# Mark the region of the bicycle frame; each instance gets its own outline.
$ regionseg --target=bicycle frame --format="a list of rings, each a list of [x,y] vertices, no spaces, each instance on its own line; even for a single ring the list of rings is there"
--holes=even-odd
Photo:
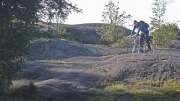
[[[132,53],[135,53],[136,47],[137,49],[137,53],[140,53],[140,41],[142,41],[143,42],[142,53],[146,53],[147,48],[148,50],[147,44],[145,40],[145,36],[146,37],[144,33],[144,36],[142,40],[140,40],[141,36],[142,35],[135,35],[133,36],[133,40]],[[149,40],[152,50],[153,54],[154,52],[154,45],[153,45],[151,40]],[[141,34],[143,34],[142,32]],[[128,50],[127,51],[128,53]]]
[[[138,52],[139,54],[140,48],[140,43],[137,43],[137,38],[136,40],[137,36],[133,36],[133,47],[132,52],[133,54],[137,46]],[[140,34],[138,37],[139,39],[140,40]],[[139,42],[140,42],[140,41],[139,41]]]

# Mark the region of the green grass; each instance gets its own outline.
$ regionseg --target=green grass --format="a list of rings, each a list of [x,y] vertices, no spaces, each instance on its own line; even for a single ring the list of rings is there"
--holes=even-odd
[[[123,92],[127,91],[127,87],[125,85],[121,84],[113,84],[108,86],[103,90],[108,91],[119,91]]]
[[[135,96],[134,97],[135,101],[142,101],[150,99],[153,101],[165,101],[163,100],[168,101],[179,101],[180,99],[180,92],[177,91],[172,89],[164,88],[147,88],[149,89],[145,88],[147,89],[139,89],[135,92],[134,93]]]
[[[178,91],[180,91],[180,82],[176,81],[172,79],[165,81],[145,81],[136,83],[135,86],[143,85],[147,85],[155,87],[161,87],[175,89]]]
[[[130,85],[126,85],[123,83],[118,82],[112,83],[108,83],[106,82],[107,85],[102,89],[100,90],[98,90],[98,87],[88,90],[88,91],[92,96],[83,100],[84,101],[120,101],[116,99],[119,98],[117,97],[124,95],[132,95],[134,100],[133,101],[170,101],[180,101],[180,82],[173,80],[169,80],[165,81],[144,81],[135,83]],[[101,84],[99,87],[102,86]]]

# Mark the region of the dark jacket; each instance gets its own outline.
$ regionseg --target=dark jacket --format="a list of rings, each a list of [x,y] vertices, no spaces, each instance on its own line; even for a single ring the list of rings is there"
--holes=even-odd
[[[143,33],[149,33],[149,31],[147,27],[141,22],[138,22],[138,27],[134,26],[132,32],[131,31],[131,36],[135,34],[135,29],[138,28],[138,33],[137,33],[138,35],[141,30]]]

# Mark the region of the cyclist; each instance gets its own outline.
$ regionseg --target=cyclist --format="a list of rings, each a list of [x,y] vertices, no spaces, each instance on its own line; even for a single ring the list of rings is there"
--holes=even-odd
[[[149,31],[148,28],[142,22],[138,22],[136,20],[134,20],[134,26],[132,32],[131,32],[131,36],[133,36],[135,34],[135,29],[138,28],[138,32],[137,35],[139,35],[140,30],[141,32],[143,32],[144,34],[141,34],[141,36],[140,36],[140,51],[143,52],[142,49],[144,43],[143,43],[143,38],[145,38],[145,41],[146,41],[148,48],[148,50],[146,52],[148,52],[151,51],[150,43],[149,43]],[[144,35],[144,34],[146,34]],[[146,36],[145,36],[146,35]]]

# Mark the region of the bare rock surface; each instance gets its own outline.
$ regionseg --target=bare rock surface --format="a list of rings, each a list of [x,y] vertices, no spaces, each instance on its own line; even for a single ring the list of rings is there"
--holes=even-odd
[[[126,49],[114,48],[104,45],[100,45],[84,44],[80,44],[69,42],[65,40],[55,39],[49,39],[43,38],[37,41],[31,46],[29,54],[28,60],[40,60],[38,59],[44,60],[61,59],[65,59],[73,57],[84,56],[91,56],[96,57],[110,55],[118,54],[122,54],[126,53]]]
[[[107,60],[105,60],[99,63],[97,68],[103,68],[107,70],[110,74],[109,81],[125,81],[134,82],[150,80],[158,80],[162,81],[166,80],[173,79],[180,81],[180,57],[179,50],[163,50],[163,51],[158,53],[152,54],[137,54],[139,53],[133,54],[125,54],[119,55]]]
[[[136,82],[146,80],[164,80],[171,79],[180,80],[180,50],[178,49],[160,50],[156,50],[155,54],[136,53],[132,54],[126,54],[126,48],[113,48],[108,46],[102,45],[82,44],[72,43],[65,40],[55,39],[40,39],[35,42],[30,48],[29,55],[25,64],[27,68],[21,73],[20,73],[15,77],[13,82],[15,87],[21,86],[25,84],[29,83],[29,80],[33,80],[35,84],[39,87],[40,91],[41,91],[36,97],[43,99],[43,100],[54,99],[53,101],[79,101],[81,97],[90,96],[86,94],[88,93],[83,93],[83,91],[98,85],[106,79],[110,82],[117,81],[121,81]],[[110,75],[106,78],[107,73]]]

